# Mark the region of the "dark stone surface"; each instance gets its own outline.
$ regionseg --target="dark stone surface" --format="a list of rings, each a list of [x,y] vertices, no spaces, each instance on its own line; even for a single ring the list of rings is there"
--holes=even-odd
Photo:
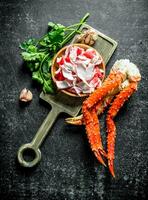
[[[0,195],[2,200],[46,200],[61,199],[73,200],[71,199],[92,200],[96,199],[105,200],[146,199],[148,187],[148,136],[147,132],[148,128],[147,122],[148,114],[148,95],[147,90],[148,68],[147,64],[148,48],[148,1],[146,0],[84,0],[31,0],[0,0],[0,93],[1,91],[0,100]],[[77,127],[69,126],[64,123],[65,116],[61,115],[58,119],[49,136],[42,147],[42,160],[38,166],[34,169],[26,169],[20,168],[16,161],[16,153],[21,144],[30,142],[45,117],[49,111],[49,107],[39,100],[40,89],[37,89],[32,82],[30,75],[24,67],[20,56],[19,43],[30,37],[39,37],[46,32],[48,21],[53,21],[67,25],[78,21],[86,12],[90,12],[91,16],[88,23],[95,28],[113,38],[119,42],[119,47],[109,63],[107,68],[107,72],[116,60],[122,58],[128,58],[138,65],[142,75],[142,80],[139,86],[139,90],[126,104],[122,109],[116,118],[117,129],[116,150],[115,165],[116,179],[113,179],[109,173],[107,168],[102,167],[95,158],[90,149],[85,135],[85,131],[83,127]],[[34,96],[33,101],[27,106],[20,106],[18,99],[19,93],[24,86],[30,88]],[[106,120],[104,114],[101,119],[103,139],[106,137],[104,120]]]

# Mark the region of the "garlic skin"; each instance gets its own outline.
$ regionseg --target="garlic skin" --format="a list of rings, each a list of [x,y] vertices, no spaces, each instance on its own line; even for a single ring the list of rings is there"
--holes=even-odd
[[[24,102],[28,102],[32,100],[33,96],[32,92],[29,90],[25,88],[21,91],[19,98],[20,101]]]

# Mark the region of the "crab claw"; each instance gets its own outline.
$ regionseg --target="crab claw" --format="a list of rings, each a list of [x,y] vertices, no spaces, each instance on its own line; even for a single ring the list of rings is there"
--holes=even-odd
[[[102,155],[106,157],[107,157],[107,155],[105,151],[103,150],[96,150],[98,151],[94,151],[94,153],[99,162],[105,166],[106,168],[106,165],[104,161],[101,156]]]
[[[108,160],[108,165],[110,172],[115,179],[114,166],[113,160],[108,159],[110,160]]]
[[[65,122],[66,120],[66,123],[74,125],[83,125],[83,115],[78,115],[80,116],[70,118],[66,118]]]

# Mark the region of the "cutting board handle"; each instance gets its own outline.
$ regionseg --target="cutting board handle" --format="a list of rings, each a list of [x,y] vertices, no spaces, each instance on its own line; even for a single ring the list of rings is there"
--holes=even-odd
[[[41,159],[41,152],[39,148],[42,143],[47,135],[49,131],[54,123],[57,117],[60,113],[61,112],[56,106],[54,107],[53,107],[43,122],[36,134],[31,143],[28,143],[23,145],[19,148],[17,156],[18,158],[19,163],[24,167],[32,167],[36,165]],[[34,155],[33,160],[29,161],[26,161],[24,158],[24,152],[26,151],[32,151]]]
[[[31,143],[32,143],[32,144],[36,149],[39,148],[42,143],[47,135],[49,131],[53,125],[56,120],[57,117],[60,113],[59,109],[58,109],[55,107],[53,107],[47,116],[38,130],[36,134]]]

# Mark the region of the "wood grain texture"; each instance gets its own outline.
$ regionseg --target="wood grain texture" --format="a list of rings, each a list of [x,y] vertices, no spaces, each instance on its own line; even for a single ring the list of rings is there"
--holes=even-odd
[[[2,200],[68,200],[125,200],[146,199],[147,195],[148,175],[148,125],[147,121],[148,115],[147,109],[148,105],[147,79],[148,75],[147,59],[148,51],[148,0],[79,0],[31,0],[0,0],[0,90],[1,94],[0,99],[0,195]],[[91,151],[83,127],[76,127],[65,124],[65,115],[60,115],[49,136],[42,147],[42,154],[44,154],[42,161],[36,168],[28,170],[19,167],[16,161],[16,153],[21,144],[29,142],[32,138],[50,109],[46,104],[39,100],[40,88],[36,88],[31,79],[30,73],[26,70],[20,56],[19,43],[30,37],[39,37],[46,32],[48,20],[69,25],[78,21],[88,10],[91,16],[87,22],[94,28],[116,40],[119,44],[118,48],[107,67],[107,74],[116,59],[128,58],[139,66],[142,76],[142,80],[139,86],[138,92],[130,99],[122,109],[116,118],[117,131],[115,165],[116,180],[110,176],[107,168],[102,167],[97,161]],[[33,93],[34,97],[32,102],[26,106],[19,105],[18,99],[19,93],[25,87],[30,88]],[[104,114],[101,119],[101,131],[104,142],[106,137],[105,118]]]

